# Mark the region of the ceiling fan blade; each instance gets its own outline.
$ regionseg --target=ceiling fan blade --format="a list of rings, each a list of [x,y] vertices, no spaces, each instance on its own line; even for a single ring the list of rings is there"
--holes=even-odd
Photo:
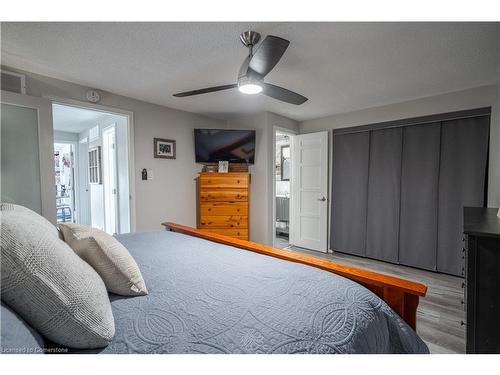
[[[261,79],[268,74],[280,60],[290,43],[288,40],[276,36],[268,35],[263,41],[253,56],[249,63],[249,68],[261,76]]]
[[[239,85],[235,84],[224,85],[201,89],[189,91],[173,94],[173,96],[178,97],[182,97],[198,95],[213,92],[235,88]]]
[[[263,94],[278,100],[286,102],[292,104],[301,105],[309,99],[299,94],[284,88],[274,85],[267,83],[262,83],[263,87]]]

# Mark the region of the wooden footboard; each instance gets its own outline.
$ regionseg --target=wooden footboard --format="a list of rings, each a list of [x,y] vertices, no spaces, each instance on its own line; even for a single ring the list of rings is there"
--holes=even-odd
[[[169,222],[161,223],[168,230],[173,231],[223,244],[290,261],[304,264],[331,272],[342,276],[352,280],[366,287],[382,299],[414,329],[416,329],[416,312],[420,296],[425,296],[427,290],[427,286],[423,284],[366,270],[365,269],[348,266],[340,264],[324,259],[312,256],[300,254],[292,251],[275,248],[261,244],[229,237]]]

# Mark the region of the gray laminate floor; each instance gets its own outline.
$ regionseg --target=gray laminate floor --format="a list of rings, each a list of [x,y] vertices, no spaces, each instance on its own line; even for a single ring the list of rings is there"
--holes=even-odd
[[[413,268],[339,253],[327,254],[295,247],[290,250],[326,258],[343,264],[365,268],[374,271],[422,282],[428,286],[428,291],[425,297],[421,298],[417,312],[417,333],[426,343],[432,353],[465,353],[465,326],[460,324],[466,318],[462,302],[463,297],[462,278]]]
[[[279,235],[275,236],[275,247],[280,248],[285,248],[289,246],[288,238],[281,236],[277,236]]]

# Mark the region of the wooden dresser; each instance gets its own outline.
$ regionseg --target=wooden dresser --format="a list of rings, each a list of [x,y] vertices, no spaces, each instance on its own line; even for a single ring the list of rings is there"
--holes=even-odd
[[[245,240],[249,240],[249,196],[250,174],[241,172],[217,173],[203,172],[199,174],[198,183],[198,228],[207,231]]]
[[[464,211],[465,255],[467,268],[466,269],[466,353],[500,353],[500,326],[499,322],[500,312],[500,219],[496,216],[498,209],[494,208],[486,208],[466,207]]]

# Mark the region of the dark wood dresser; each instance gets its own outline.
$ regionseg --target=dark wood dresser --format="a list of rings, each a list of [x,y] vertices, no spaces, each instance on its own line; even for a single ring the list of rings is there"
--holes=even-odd
[[[464,211],[464,221],[466,272],[466,292],[465,296],[466,308],[466,353],[500,353],[500,219],[496,216],[498,209],[488,208],[466,207]]]

